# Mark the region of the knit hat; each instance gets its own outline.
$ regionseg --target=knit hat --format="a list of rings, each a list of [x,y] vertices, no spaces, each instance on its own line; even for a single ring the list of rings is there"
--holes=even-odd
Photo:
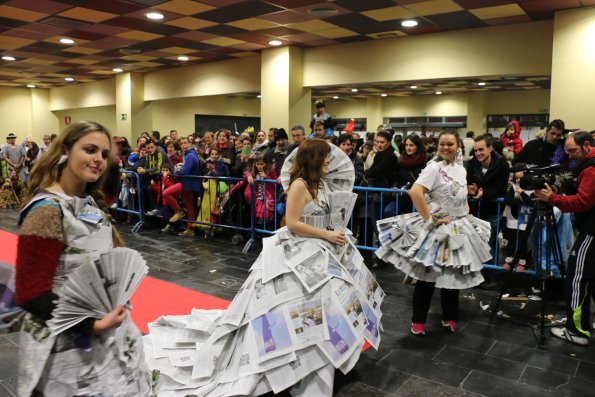
[[[279,128],[275,133],[275,141],[281,139],[283,139],[288,140],[288,135],[284,129],[283,128]]]

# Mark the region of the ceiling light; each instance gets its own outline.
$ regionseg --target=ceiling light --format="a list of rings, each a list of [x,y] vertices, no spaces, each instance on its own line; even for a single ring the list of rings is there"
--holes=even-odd
[[[32,84],[27,84],[26,87],[31,88],[36,88],[36,86]]]
[[[114,72],[118,73],[123,72],[123,69],[119,68],[114,68],[113,71]]]
[[[484,86],[487,84],[484,82],[480,82],[476,85],[480,86]]]
[[[60,43],[67,44],[74,44],[74,40],[66,38],[59,39]]]
[[[187,56],[179,56],[176,58],[180,61],[188,61],[189,59],[189,57]]]
[[[2,59],[6,61],[14,61],[17,59],[11,56],[2,56]]]
[[[272,46],[279,46],[283,44],[282,41],[278,40],[270,40],[268,44]]]
[[[401,22],[401,26],[406,27],[414,27],[418,25],[418,22],[415,20],[405,20]]]
[[[160,20],[164,18],[164,15],[156,12],[153,12],[145,14],[148,19],[155,20]]]
[[[388,94],[384,93],[383,94],[382,92],[381,97],[387,97]]]
[[[412,85],[411,84],[410,89],[417,89],[417,86],[416,85]]]
[[[338,10],[334,8],[328,7],[316,7],[318,8],[314,8],[307,10],[308,14],[321,18],[323,17],[327,17],[338,13]]]
[[[335,99],[339,99],[339,96],[334,96],[331,98]]]
[[[351,92],[355,92],[354,93],[358,92],[358,89],[357,88],[353,88],[352,90],[351,88]]]
[[[436,95],[440,95],[443,93],[440,91],[436,91],[435,93]]]
[[[259,93],[259,95],[257,95],[257,98],[261,98],[262,97]]]
[[[67,77],[63,80],[71,82],[72,81],[74,81],[74,78],[70,77]]]

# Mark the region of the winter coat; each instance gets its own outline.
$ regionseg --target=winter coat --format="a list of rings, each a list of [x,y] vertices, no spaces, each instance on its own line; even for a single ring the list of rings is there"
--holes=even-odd
[[[182,168],[176,175],[181,176],[200,176],[202,171],[201,164],[196,151],[194,147],[189,148],[184,155],[184,164]],[[182,183],[183,190],[189,191],[193,191],[202,192],[202,186],[200,178],[180,178]]]

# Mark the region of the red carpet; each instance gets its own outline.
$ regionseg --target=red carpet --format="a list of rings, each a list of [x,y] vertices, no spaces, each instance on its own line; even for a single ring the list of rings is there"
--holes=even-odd
[[[143,281],[131,299],[132,308],[131,315],[134,322],[143,333],[148,333],[147,324],[162,315],[169,315],[188,314],[192,308],[207,309],[224,309],[229,305],[229,301],[205,294],[148,276]],[[17,235],[0,230],[0,260],[14,266],[16,263]],[[362,350],[365,351],[370,345],[366,342]]]
[[[198,292],[193,290],[147,276],[143,281],[131,299],[133,309],[131,313],[132,319],[142,332],[148,333],[147,324],[162,315],[167,314],[175,315],[180,314],[188,314],[192,308],[209,309],[224,309],[229,305],[229,301]],[[0,260],[14,266],[16,263],[17,235],[0,230]]]

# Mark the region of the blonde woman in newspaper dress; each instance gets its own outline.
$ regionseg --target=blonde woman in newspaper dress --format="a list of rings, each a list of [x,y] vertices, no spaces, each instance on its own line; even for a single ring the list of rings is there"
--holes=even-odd
[[[150,367],[161,371],[158,385],[160,397],[193,395],[259,395],[272,391],[277,393],[287,389],[294,396],[332,396],[335,367],[347,374],[356,363],[366,340],[376,349],[380,341],[380,307],[384,293],[364,264],[345,225],[357,196],[351,192],[355,175],[350,159],[339,149],[322,140],[312,139],[305,142],[287,158],[280,176],[287,192],[287,226],[278,230],[274,236],[263,239],[263,251],[251,268],[251,273],[226,311],[194,310],[190,316],[165,316],[149,326],[151,332],[145,339]],[[188,342],[196,344],[196,350],[180,350],[188,347]]]
[[[446,129],[439,136],[438,158],[428,163],[409,192],[414,205],[419,212],[401,215],[379,221],[378,225],[381,247],[376,251],[376,255],[383,260],[393,263],[395,267],[417,280],[413,296],[413,311],[411,332],[416,335],[424,335],[427,317],[434,288],[441,288],[442,320],[442,327],[449,332],[456,332],[457,323],[459,290],[473,287],[481,283],[483,278],[480,272],[484,262],[491,258],[488,242],[490,235],[490,223],[478,219],[468,214],[466,173],[464,167],[456,162],[458,146],[458,133]],[[426,194],[430,199],[426,202]]]
[[[102,126],[94,122],[80,121],[71,125],[61,133],[45,155],[37,161],[29,180],[29,198],[21,211],[16,270],[16,302],[27,311],[20,334],[18,395],[23,397],[36,396],[148,396],[151,391],[151,379],[143,354],[141,334],[131,321],[126,308],[120,305],[101,318],[88,318],[63,332],[54,334],[49,328],[62,286],[76,269],[122,243],[104,212],[103,196],[99,191],[110,151],[111,134]],[[126,346],[116,345],[114,334],[118,332],[126,342]]]

